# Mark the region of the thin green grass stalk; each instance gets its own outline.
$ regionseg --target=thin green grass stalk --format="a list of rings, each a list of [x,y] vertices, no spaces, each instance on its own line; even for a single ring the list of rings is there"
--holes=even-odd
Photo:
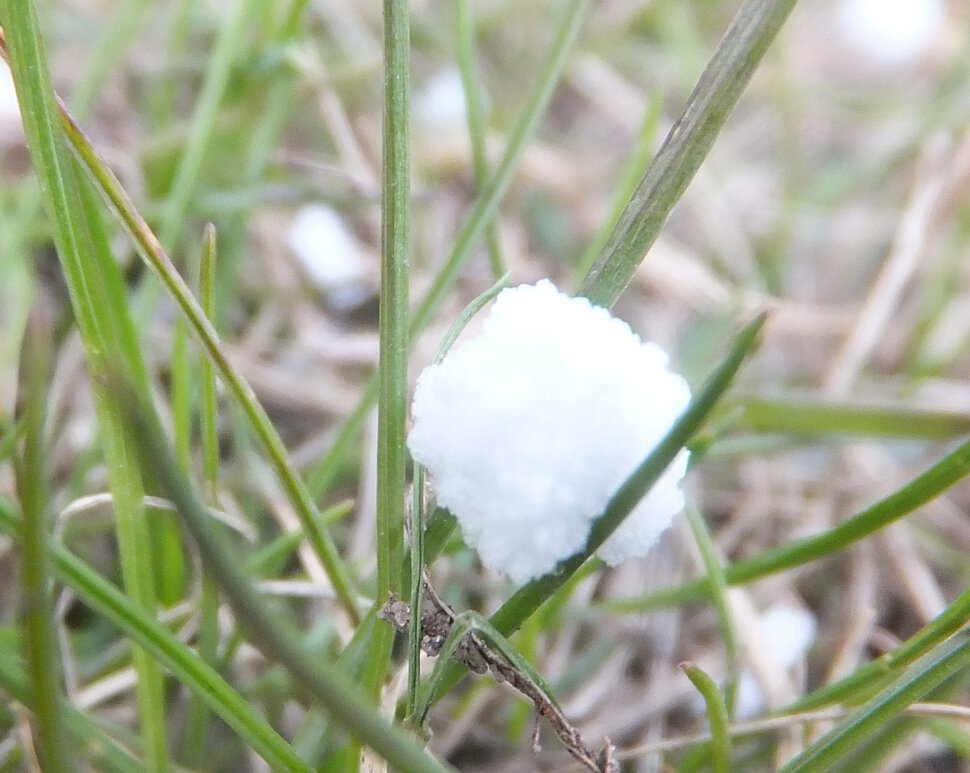
[[[766,313],[761,313],[738,334],[729,353],[664,437],[640,465],[627,478],[610,500],[604,513],[593,522],[586,545],[582,551],[560,562],[551,572],[520,587],[490,618],[490,622],[501,635],[509,636],[547,600],[563,587],[620,525],[659,478],[693,435],[698,431],[728,388],[744,360],[756,347],[760,332],[766,320]],[[460,678],[461,669],[452,663],[440,681],[442,688],[435,697],[439,697]]]
[[[137,395],[146,400],[150,397],[149,381],[128,307],[120,271],[113,258],[92,190],[80,174],[63,141],[37,18],[32,3],[15,0],[1,0],[0,7],[6,31],[9,59],[17,88],[25,132],[77,320],[91,372],[100,435],[116,509],[116,529],[123,580],[132,603],[151,614],[155,614],[154,578],[149,540],[143,516],[143,486],[140,469],[131,463],[130,442],[116,398],[103,382],[110,368],[124,367]],[[147,764],[152,771],[165,771],[168,766],[164,693],[161,669],[142,649],[133,650],[142,738]]]
[[[193,331],[219,372],[224,382],[243,410],[249,423],[261,441],[286,495],[294,507],[310,543],[320,560],[346,613],[354,623],[360,621],[350,573],[343,563],[329,533],[323,527],[318,510],[305,484],[290,462],[285,446],[249,385],[231,363],[214,328],[155,236],[135,207],[117,179],[67,112],[62,107],[59,116],[68,138],[85,168],[109,203],[150,268],[155,272],[190,323]]]
[[[176,251],[193,195],[197,186],[206,154],[213,135],[217,116],[228,85],[232,67],[241,53],[247,29],[262,4],[261,0],[238,0],[234,13],[219,31],[212,54],[208,59],[208,69],[194,111],[185,145],[162,215],[159,231],[160,241],[173,255]],[[195,275],[191,269],[188,274]]]
[[[178,680],[204,699],[231,729],[275,770],[309,773],[309,769],[296,755],[286,742],[217,671],[203,661],[156,619],[135,607],[118,589],[61,544],[55,542],[50,545],[54,573],[59,580],[72,589],[85,604],[117,626],[122,633],[153,656]],[[17,517],[5,502],[0,502],[0,531],[16,536],[21,528]]]
[[[48,387],[51,370],[51,320],[36,309],[27,323],[22,351],[19,401],[23,407],[23,450],[15,465],[18,498],[22,509],[22,526],[19,543],[22,590],[23,656],[28,669],[36,728],[36,748],[44,770],[55,773],[71,770],[63,742],[64,722],[60,681],[60,659],[49,586],[48,548],[49,530],[49,484],[44,436]]]
[[[440,364],[471,320],[476,316],[510,284],[511,276],[507,273],[497,278],[496,282],[485,291],[472,300],[461,312],[446,332],[436,351],[432,361],[435,364]]]
[[[255,188],[264,177],[273,153],[279,145],[280,136],[292,114],[292,109],[297,89],[297,85],[293,67],[288,65],[269,83],[264,105],[260,109],[246,149],[243,172],[238,186],[244,190]],[[248,236],[245,212],[239,212],[229,218],[227,223],[221,228],[222,243],[229,246],[223,251],[227,258],[220,262],[221,285],[234,288],[236,273],[239,269],[239,259],[246,254],[245,242]],[[299,35],[303,13],[310,0],[294,0],[283,16],[281,23],[271,34],[271,46],[282,48],[290,43]],[[218,297],[210,319],[215,323],[220,320],[220,310],[225,306]]]
[[[215,372],[210,359],[204,358],[200,366],[200,377],[202,392],[200,411],[202,463],[207,501],[214,506],[218,505],[219,452],[217,427],[218,409]],[[199,602],[198,652],[203,661],[213,667],[217,666],[219,637],[218,616],[220,600],[218,586],[210,571],[203,565],[201,569],[201,596]],[[193,697],[185,732],[184,753],[186,764],[198,767],[204,762],[207,742],[211,725],[209,707],[198,695]],[[204,314],[212,321],[213,316],[216,257],[216,228],[210,223],[204,228],[200,270],[200,302]]]
[[[502,159],[495,171],[477,197],[469,215],[456,237],[452,250],[412,317],[409,338],[413,343],[431,319],[490,222],[494,219],[499,203],[510,186],[523,153],[534,134],[547,107],[587,15],[590,0],[571,0],[565,12],[548,60],[529,99],[510,136]],[[368,384],[358,405],[344,423],[333,444],[308,477],[309,488],[315,497],[321,497],[332,484],[342,462],[358,435],[377,397],[377,380],[375,376]]]
[[[90,61],[88,71],[71,98],[72,109],[79,119],[85,119],[108,77],[113,74],[122,55],[141,23],[143,14],[150,4],[148,0],[127,0],[118,6],[114,7]]]
[[[215,371],[211,360],[203,359],[201,366],[201,376],[202,394],[200,419],[203,472],[208,491],[208,499],[216,505],[219,474],[218,408],[217,387]],[[210,223],[204,228],[200,272],[200,301],[202,312],[211,322],[215,309],[216,260],[216,228]]]
[[[483,109],[484,102],[482,89],[476,66],[474,15],[471,0],[458,0],[457,58],[464,91],[466,116],[476,182],[480,190],[489,177],[485,124]],[[487,224],[485,237],[493,277],[497,279],[506,273],[504,258],[502,254],[497,215]]]
[[[429,771],[445,771],[450,769],[424,751],[407,732],[384,719],[354,681],[334,663],[318,658],[311,660],[303,650],[299,633],[288,620],[274,613],[258,594],[237,560],[210,526],[207,508],[198,499],[165,442],[148,439],[164,437],[157,420],[144,405],[128,399],[128,418],[140,441],[139,450],[145,461],[155,472],[161,486],[176,506],[197,545],[203,559],[213,572],[241,625],[250,632],[250,640],[269,658],[283,665],[295,681],[300,684],[329,711],[334,720],[377,752],[393,766],[402,770]],[[123,384],[118,384],[119,392],[126,392]]]
[[[745,0],[725,33],[690,97],[683,113],[668,135],[591,269],[580,286],[579,294],[604,307],[611,307],[625,288],[709,151],[767,49],[794,6],[797,0]]]
[[[141,761],[114,739],[84,712],[64,700],[60,707],[63,714],[63,724],[67,734],[58,737],[59,745],[66,751],[71,750],[72,760],[83,759],[90,763],[94,770],[110,773],[140,773],[146,770]],[[34,685],[29,684],[28,677],[19,667],[17,645],[9,647],[4,643],[0,648],[0,688],[8,699],[12,699],[36,713]],[[0,507],[5,512],[10,512],[5,504]],[[66,769],[71,770],[70,764]]]
[[[896,673],[930,652],[942,642],[966,626],[970,616],[970,589],[967,589],[936,618],[892,652],[860,667],[839,681],[822,687],[788,707],[785,712],[797,712],[811,710],[836,703],[857,704],[871,695],[871,690],[881,686]]]
[[[596,260],[608,241],[624,210],[632,199],[652,157],[653,146],[663,106],[662,94],[658,91],[653,95],[648,104],[638,133],[633,151],[623,168],[607,217],[603,222],[577,263],[577,275],[582,278],[589,274]]]
[[[729,717],[733,717],[737,694],[738,660],[738,647],[734,622],[727,596],[728,583],[713,539],[701,513],[689,502],[684,510],[686,519],[702,558],[709,581],[709,594],[717,612],[727,660],[729,678],[725,690],[725,702]]]
[[[891,684],[852,715],[838,724],[782,768],[782,773],[802,773],[829,769],[842,758],[874,735],[890,721],[896,718],[913,703],[921,699],[951,677],[970,666],[970,627],[966,627],[914,663]]]
[[[714,680],[693,663],[686,662],[679,665],[704,699],[711,731],[711,746],[714,773],[729,773],[731,769],[731,739],[728,709]]]
[[[731,428],[748,430],[761,433],[782,433],[809,436],[855,435],[873,437],[925,440],[948,440],[961,438],[970,433],[970,418],[966,414],[915,409],[902,406],[872,407],[813,400],[739,397],[724,402],[723,414],[731,418]]]
[[[724,569],[725,578],[730,585],[742,585],[769,575],[807,564],[831,556],[910,513],[938,496],[970,473],[970,440],[960,446],[908,484],[892,494],[826,532],[796,541],[730,565]],[[607,602],[602,606],[615,612],[641,612],[666,606],[672,606],[704,598],[708,587],[708,579],[701,578],[642,597]]]
[[[411,612],[408,628],[408,681],[405,717],[407,721],[414,716],[417,703],[420,680],[421,645],[422,633],[424,566],[425,474],[424,466],[415,462],[412,489],[410,572],[410,589],[409,600]]]
[[[410,606],[412,613],[409,621],[408,640],[409,663],[407,705],[406,717],[413,717],[415,709],[420,678],[421,611],[423,607],[423,569],[425,565],[425,501],[424,490],[425,470],[423,465],[415,462],[413,476],[413,497],[411,533],[411,548],[407,570],[410,582]],[[449,328],[435,353],[432,363],[440,363],[469,322],[508,285],[510,275],[504,274],[487,290],[472,301],[459,315]],[[453,517],[447,534],[442,534],[434,543],[432,559],[436,557],[448,535],[453,531],[455,523]]]
[[[406,494],[406,463],[405,432],[407,412],[408,294],[410,240],[410,22],[408,0],[384,0],[384,79],[380,319],[379,328],[380,348],[378,409],[376,531],[377,553],[377,591],[375,604],[381,608],[392,596],[403,597],[405,587],[402,572]],[[363,679],[379,701],[387,671],[394,635],[391,626],[377,627]]]

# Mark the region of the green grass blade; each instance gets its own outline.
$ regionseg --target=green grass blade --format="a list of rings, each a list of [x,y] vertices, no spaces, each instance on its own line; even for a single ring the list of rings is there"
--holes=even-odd
[[[737,688],[738,646],[734,622],[727,596],[728,583],[714,541],[700,512],[689,502],[685,508],[685,516],[701,556],[709,581],[709,593],[717,613],[724,645],[728,666],[728,680],[725,700],[729,717],[733,715]]]
[[[161,486],[178,510],[195,541],[203,559],[214,575],[241,625],[249,632],[251,639],[267,657],[283,665],[297,683],[301,684],[346,730],[370,746],[392,765],[401,770],[444,771],[450,769],[424,751],[408,733],[384,719],[358,686],[335,664],[318,658],[311,661],[301,646],[299,633],[289,621],[271,611],[257,593],[249,578],[240,568],[238,560],[212,530],[207,509],[197,497],[166,443],[157,419],[145,406],[130,397],[127,401],[129,419],[136,437],[140,439],[139,452],[154,471]],[[116,389],[122,394],[129,394],[123,383],[115,381]]]
[[[788,707],[786,711],[796,712],[810,710],[836,703],[858,703],[860,699],[869,697],[872,688],[882,685],[895,673],[931,651],[943,641],[964,627],[970,619],[970,589],[966,589],[936,618],[892,652],[864,665],[837,682],[820,688]]]
[[[731,740],[728,711],[717,685],[712,678],[693,663],[686,662],[679,665],[704,699],[711,731],[711,746],[713,758],[713,768],[715,773],[729,773],[731,766]]]
[[[571,0],[566,9],[548,60],[528,101],[510,136],[502,159],[488,183],[478,195],[470,213],[457,235],[451,252],[412,316],[410,327],[410,341],[414,341],[429,322],[490,222],[495,216],[499,203],[511,184],[524,151],[535,133],[552,96],[588,12],[589,0]],[[309,476],[309,489],[315,496],[320,497],[331,484],[342,460],[357,436],[377,397],[377,378],[370,382],[357,406],[345,423],[330,449]]]
[[[28,320],[22,351],[19,400],[23,409],[23,450],[15,465],[17,491],[23,515],[20,544],[20,563],[22,587],[22,615],[24,631],[24,657],[30,678],[36,724],[37,752],[44,769],[55,772],[71,770],[62,740],[64,723],[60,682],[61,672],[53,606],[50,599],[48,542],[49,538],[49,485],[44,434],[49,381],[51,370],[51,320],[38,310]]]
[[[458,21],[457,42],[457,59],[464,92],[466,116],[476,182],[481,189],[489,175],[486,147],[486,135],[483,111],[483,94],[475,63],[476,58],[474,14],[471,0],[459,0],[457,10]],[[485,237],[493,276],[497,279],[506,273],[505,262],[502,253],[497,218],[492,218],[487,226]]]
[[[419,692],[412,721],[419,726],[424,726],[429,712],[439,688],[447,681],[451,660],[467,634],[476,633],[510,665],[533,684],[547,701],[559,711],[561,708],[555,698],[552,691],[541,676],[532,666],[488,620],[475,611],[466,610],[456,616],[438,655],[433,671]]]
[[[744,328],[735,341],[729,354],[662,440],[621,486],[611,499],[604,514],[593,523],[586,547],[578,554],[562,562],[553,572],[522,587],[492,616],[491,621],[502,634],[509,635],[568,579],[611,535],[649,490],[690,438],[700,428],[730,384],[744,360],[756,346],[759,334],[767,315],[761,314]]]
[[[321,561],[348,616],[355,622],[360,621],[351,576],[340,557],[332,538],[323,526],[318,509],[305,484],[290,462],[285,446],[249,385],[231,363],[212,324],[167,255],[156,237],[141,216],[117,179],[67,112],[62,107],[59,116],[69,140],[85,168],[110,204],[143,257],[165,286],[189,322],[195,335],[218,370],[223,380],[241,407],[255,433],[262,443],[286,494],[293,505],[311,545]]]
[[[970,431],[970,418],[967,414],[911,409],[903,407],[872,407],[838,404],[829,402],[751,397],[739,397],[725,402],[722,407],[723,414],[731,417],[731,428],[755,431],[815,436],[850,435],[926,440],[947,440],[966,436]]]
[[[683,194],[714,142],[767,49],[795,4],[796,0],[745,0],[725,33],[693,92],[682,115],[665,140],[596,261],[582,283],[579,292],[597,305],[611,307],[631,279],[632,275],[659,234],[671,210]]]
[[[604,513],[593,523],[586,546],[580,553],[562,561],[552,572],[521,587],[491,616],[490,622],[503,636],[509,636],[547,600],[573,576],[618,527],[662,474],[687,442],[701,427],[729,386],[744,360],[756,346],[759,333],[766,320],[766,314],[762,313],[746,326],[737,337],[729,353],[667,434],[647,457],[631,474],[611,499]],[[460,668],[450,663],[447,678],[442,678],[441,685],[451,687],[460,676]]]
[[[884,690],[849,717],[839,723],[782,768],[783,773],[801,773],[829,769],[845,755],[874,735],[912,704],[925,696],[955,674],[970,667],[970,628],[965,628],[917,661]]]
[[[169,194],[163,210],[159,232],[161,243],[173,254],[183,228],[191,200],[199,179],[207,150],[212,137],[218,112],[229,81],[232,67],[242,49],[246,29],[262,4],[262,0],[241,0],[236,3],[232,14],[219,32],[193,115],[186,144]],[[190,270],[189,275],[196,273]]]
[[[203,473],[208,502],[218,505],[219,452],[217,427],[218,409],[215,372],[211,360],[204,358],[200,365],[200,377],[202,393],[200,404],[201,446]],[[208,665],[216,666],[218,659],[218,616],[220,601],[218,587],[210,572],[203,565],[199,606],[198,653]],[[194,695],[186,724],[185,739],[183,743],[185,763],[197,767],[204,763],[207,739],[210,733],[210,710],[204,699]],[[216,229],[210,222],[204,230],[201,258],[199,294],[203,312],[211,321],[213,317],[216,257]]]
[[[206,700],[213,709],[236,733],[274,769],[306,773],[309,769],[294,753],[291,748],[249,704],[246,699],[237,692],[211,667],[156,620],[138,609],[114,586],[63,546],[53,542],[51,551],[56,577],[74,590],[80,598],[96,612],[103,615],[113,623],[129,638],[150,653],[180,681]],[[5,503],[0,503],[0,529],[15,536],[21,530],[17,518]]]
[[[938,496],[970,473],[970,440],[960,446],[901,489],[826,532],[791,543],[728,566],[725,570],[725,577],[730,585],[741,585],[766,576],[828,557],[899,519]],[[603,606],[617,612],[645,611],[665,606],[675,605],[702,598],[707,590],[707,578],[701,578],[676,587],[635,599],[619,600],[607,603]]]
[[[32,3],[6,0],[0,3],[7,36],[8,51],[33,165],[41,185],[43,201],[52,226],[55,243],[86,352],[94,390],[99,429],[116,508],[116,529],[125,588],[135,603],[154,615],[155,608],[154,577],[148,536],[142,510],[143,483],[139,468],[131,463],[129,441],[116,399],[102,381],[110,368],[122,363],[138,395],[147,401],[150,393],[147,375],[128,308],[120,272],[110,249],[93,193],[80,176],[63,140],[37,18]],[[133,656],[138,677],[138,702],[147,762],[151,770],[164,771],[168,765],[164,694],[161,670],[142,650],[136,649]]]

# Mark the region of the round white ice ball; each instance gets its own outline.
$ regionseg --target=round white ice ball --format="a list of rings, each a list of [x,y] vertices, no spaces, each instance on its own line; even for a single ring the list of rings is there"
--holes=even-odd
[[[661,440],[690,401],[688,384],[667,368],[668,356],[655,344],[641,342],[628,325],[588,301],[560,293],[549,281],[504,290],[497,298],[480,335],[454,348],[440,364],[428,366],[418,380],[413,405],[413,426],[407,441],[415,460],[428,468],[438,502],[457,517],[465,542],[477,550],[484,565],[520,583],[541,576],[586,545],[591,523],[601,514],[620,485]],[[610,565],[645,554],[684,506],[681,484],[688,462],[684,450],[598,553]]]

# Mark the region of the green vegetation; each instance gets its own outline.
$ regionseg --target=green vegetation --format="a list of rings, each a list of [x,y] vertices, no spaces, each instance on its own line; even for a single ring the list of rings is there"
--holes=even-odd
[[[23,128],[0,107],[0,562],[0,770],[247,770],[355,770],[542,769],[617,769],[620,760],[649,760],[688,771],[955,768],[970,755],[970,583],[968,349],[969,143],[970,45],[943,34],[907,69],[868,61],[839,33],[837,3],[795,9],[795,0],[626,3],[346,3],[340,11],[303,0],[217,4],[0,1],[4,57],[15,81]],[[695,392],[688,410],[612,498],[581,553],[519,589],[483,570],[407,453],[408,400],[416,373],[450,347],[503,287],[546,277],[613,311],[666,349]],[[609,570],[592,556],[684,447],[692,451],[687,513],[646,559]],[[297,209],[322,205],[347,228],[314,247],[345,279],[315,281],[290,228]],[[772,608],[812,621],[804,647],[765,627]]]

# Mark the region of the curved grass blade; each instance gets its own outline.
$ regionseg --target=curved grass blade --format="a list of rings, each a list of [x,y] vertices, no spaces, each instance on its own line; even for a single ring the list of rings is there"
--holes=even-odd
[[[802,773],[828,769],[846,754],[877,733],[912,704],[925,696],[953,675],[970,667],[970,628],[964,628],[915,663],[878,695],[807,748],[782,768],[782,773]]]
[[[524,675],[542,693],[542,697],[560,712],[561,708],[550,688],[541,676],[504,636],[485,618],[479,613],[469,610],[456,615],[451,628],[438,656],[434,670],[419,692],[411,719],[419,728],[425,725],[437,689],[446,676],[447,668],[467,634],[473,633],[481,636],[488,646],[496,650],[515,670]]]
[[[713,760],[714,773],[730,773],[731,739],[728,711],[717,685],[710,676],[693,663],[686,662],[679,665],[704,699],[706,705],[711,731],[711,745]]]

